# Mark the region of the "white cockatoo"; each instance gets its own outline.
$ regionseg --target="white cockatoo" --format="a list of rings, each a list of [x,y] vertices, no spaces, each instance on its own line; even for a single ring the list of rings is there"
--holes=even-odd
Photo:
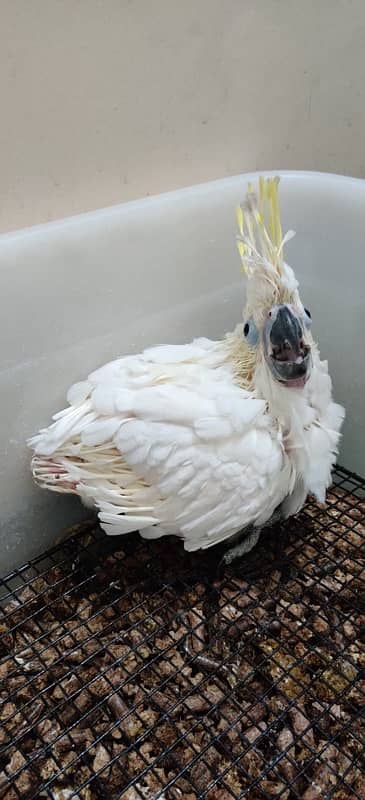
[[[34,452],[32,468],[36,482],[45,489],[79,495],[83,502],[97,510],[101,526],[107,534],[122,534],[139,530],[142,537],[150,539],[172,534],[182,537],[186,551],[208,548],[243,531],[242,544],[235,547],[236,552],[246,552],[255,544],[262,529],[280,516],[285,519],[301,510],[309,492],[323,503],[335,461],[344,409],[332,401],[332,387],[326,360],[322,362],[311,332],[311,315],[302,303],[293,271],[283,260],[283,246],[293,233],[282,238],[277,179],[260,179],[257,193],[250,187],[245,201],[238,210],[238,246],[248,284],[242,324],[218,342],[201,337],[188,344],[159,346],[108,363],[68,390],[69,407],[53,416],[54,423],[29,440]]]

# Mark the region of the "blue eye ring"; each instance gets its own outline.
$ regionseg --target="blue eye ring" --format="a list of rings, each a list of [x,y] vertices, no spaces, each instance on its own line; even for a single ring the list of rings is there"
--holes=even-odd
[[[257,328],[253,320],[251,319],[246,321],[244,325],[243,330],[244,336],[249,345],[254,346],[257,344],[259,336]]]

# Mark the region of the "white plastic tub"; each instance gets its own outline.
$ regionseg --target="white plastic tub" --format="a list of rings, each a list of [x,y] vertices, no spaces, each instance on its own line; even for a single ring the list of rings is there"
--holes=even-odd
[[[239,260],[235,244],[235,206],[244,196],[248,181],[257,175],[243,175],[0,236],[1,294],[0,338],[1,346],[1,406],[0,429],[1,474],[0,497],[0,569],[1,573],[44,549],[63,527],[79,520],[85,513],[76,499],[44,493],[34,487],[29,472],[29,455],[24,442],[38,427],[49,423],[51,413],[63,407],[68,386],[98,365],[123,353],[137,351],[148,344],[185,341],[197,335],[220,336],[240,319],[244,296]],[[348,408],[340,461],[349,468],[365,475],[364,385],[365,381],[364,311],[365,295],[365,181],[317,173],[283,172],[280,192],[284,229],[294,228],[298,233],[285,252],[300,281],[303,301],[312,311],[314,332],[320,343],[322,355],[329,359],[337,399]]]

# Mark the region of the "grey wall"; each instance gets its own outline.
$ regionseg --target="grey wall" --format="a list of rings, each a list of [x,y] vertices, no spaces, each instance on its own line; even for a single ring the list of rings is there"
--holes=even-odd
[[[8,230],[203,181],[257,169],[316,169],[365,177],[365,85],[364,76],[365,5],[364,0],[103,0],[1,0],[0,51],[0,230]]]

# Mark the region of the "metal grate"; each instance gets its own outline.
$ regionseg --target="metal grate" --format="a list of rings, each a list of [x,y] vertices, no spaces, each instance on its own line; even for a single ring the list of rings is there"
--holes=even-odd
[[[364,749],[364,654],[360,630],[364,620],[364,561],[365,481],[338,467],[325,510],[311,501],[297,518],[264,534],[255,550],[241,562],[217,572],[222,549],[192,555],[184,553],[181,542],[169,538],[146,544],[137,536],[106,538],[93,521],[78,527],[64,543],[7,576],[0,584],[3,609],[0,613],[0,798],[78,799],[175,800],[229,800],[236,798],[298,800],[365,798],[365,784],[362,760]]]

